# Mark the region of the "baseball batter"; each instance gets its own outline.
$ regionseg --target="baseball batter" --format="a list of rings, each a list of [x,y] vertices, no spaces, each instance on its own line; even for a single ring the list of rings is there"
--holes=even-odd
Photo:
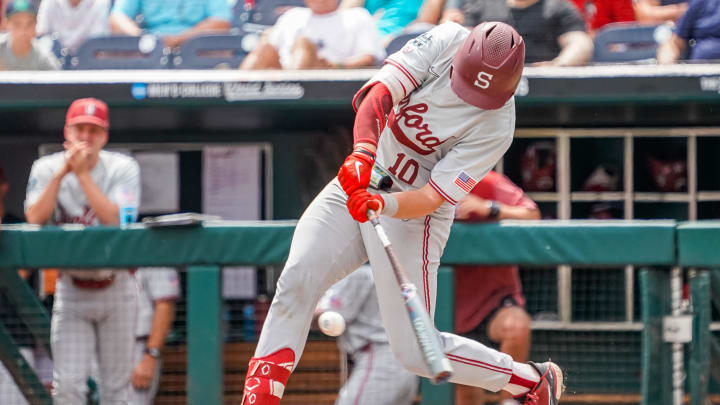
[[[364,265],[331,287],[320,300],[317,308],[318,312],[332,311],[341,315],[347,324],[343,334],[338,337],[338,344],[342,352],[350,354],[353,360],[353,368],[348,379],[340,390],[335,405],[371,404],[376,405],[412,405],[417,393],[418,380],[416,376],[408,371],[396,360],[391,351],[386,333],[381,320],[378,300],[374,290],[374,281],[370,265]]]
[[[126,270],[97,269],[91,270],[67,269],[62,271],[57,283],[51,323],[51,345],[54,363],[52,396],[56,405],[75,405],[86,403],[87,381],[91,371],[91,361],[96,357],[99,363],[100,397],[102,404],[127,404],[135,337],[137,289],[133,276]],[[40,158],[32,165],[25,202],[27,222],[37,224],[80,224],[88,226],[119,223],[119,201],[138,205],[140,196],[139,167],[136,161],[126,156],[101,150],[108,141],[108,106],[98,99],[80,99],[73,102],[66,115],[64,151]]]
[[[332,180],[309,206],[297,224],[290,252],[246,378],[243,404],[279,404],[286,383],[303,350],[316,302],[327,288],[369,259],[372,267],[383,322],[395,357],[410,371],[421,376],[429,375],[387,256],[366,215],[368,207],[382,214],[381,222],[411,280],[417,286],[432,317],[435,309],[437,267],[453,222],[454,206],[496,163],[511,144],[515,125],[515,107],[513,95],[521,77],[525,47],[522,37],[511,27],[502,23],[481,23],[471,31],[455,23],[445,23],[411,41],[401,50],[389,57],[383,67],[354,97],[353,104],[357,111],[354,128],[354,150],[340,168],[337,179]],[[563,373],[554,363],[517,363],[508,355],[488,348],[477,342],[449,333],[441,333],[444,349],[455,370],[451,382],[485,388],[491,391],[506,390],[526,404],[557,404],[562,393]],[[370,194],[367,189],[374,163],[390,172],[394,184],[390,193]]]
[[[160,351],[174,320],[175,310],[175,302],[179,295],[179,277],[177,271],[173,268],[140,268],[135,274],[138,286],[139,297],[138,316],[134,353],[133,354],[134,368],[131,379],[132,387],[130,394],[129,405],[147,405],[152,404],[157,391],[160,378],[161,366]]]

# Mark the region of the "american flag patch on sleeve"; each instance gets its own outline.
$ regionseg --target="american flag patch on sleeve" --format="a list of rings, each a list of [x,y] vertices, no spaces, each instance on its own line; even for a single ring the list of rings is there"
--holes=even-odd
[[[463,171],[461,171],[457,176],[453,182],[464,191],[468,193],[472,190],[477,183],[474,179],[471,178],[468,174]]]

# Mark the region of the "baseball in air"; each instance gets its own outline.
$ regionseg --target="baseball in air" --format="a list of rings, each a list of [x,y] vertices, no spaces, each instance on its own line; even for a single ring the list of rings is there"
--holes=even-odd
[[[345,328],[345,321],[343,317],[339,313],[331,311],[326,311],[320,315],[318,319],[318,323],[320,328],[323,333],[329,336],[335,337],[340,335],[344,332]]]

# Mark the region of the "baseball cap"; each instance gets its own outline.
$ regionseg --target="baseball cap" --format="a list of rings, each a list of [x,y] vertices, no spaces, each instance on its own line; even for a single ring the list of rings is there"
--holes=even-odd
[[[31,0],[12,0],[7,4],[6,13],[7,17],[9,17],[15,13],[26,12],[37,16],[37,8],[35,2]]]
[[[93,98],[84,98],[75,100],[68,109],[66,117],[66,125],[85,124],[92,124],[107,128],[109,127],[108,111],[108,107],[106,103],[100,100]]]

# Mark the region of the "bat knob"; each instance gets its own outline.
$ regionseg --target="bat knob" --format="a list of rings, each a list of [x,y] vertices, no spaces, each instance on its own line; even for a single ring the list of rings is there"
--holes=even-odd
[[[393,184],[393,180],[388,176],[383,176],[378,183],[378,189],[384,191],[389,191]]]

